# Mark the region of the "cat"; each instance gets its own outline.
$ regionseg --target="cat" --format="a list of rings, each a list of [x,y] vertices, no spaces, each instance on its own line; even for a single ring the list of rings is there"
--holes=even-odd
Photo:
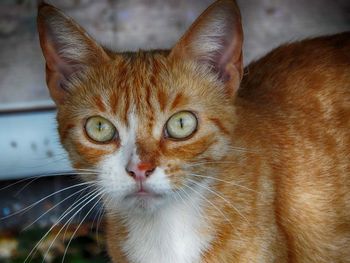
[[[242,51],[243,35],[240,12],[235,2],[230,0],[218,0],[206,9],[170,51],[160,50],[117,53],[100,46],[77,24],[53,6],[44,3],[39,6],[38,25],[41,46],[46,62],[47,85],[58,110],[57,116],[60,138],[75,168],[96,172],[81,178],[96,185],[95,200],[102,200],[105,208],[107,225],[105,232],[109,255],[114,263],[158,263],[307,262],[350,262],[350,32],[312,39],[281,46],[243,70]]]

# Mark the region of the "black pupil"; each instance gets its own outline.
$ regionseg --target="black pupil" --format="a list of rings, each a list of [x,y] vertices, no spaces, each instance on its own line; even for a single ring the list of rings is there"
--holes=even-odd
[[[102,129],[102,123],[103,122],[99,121],[98,126],[98,130],[101,131]]]
[[[181,129],[183,129],[183,119],[181,117],[179,120]]]

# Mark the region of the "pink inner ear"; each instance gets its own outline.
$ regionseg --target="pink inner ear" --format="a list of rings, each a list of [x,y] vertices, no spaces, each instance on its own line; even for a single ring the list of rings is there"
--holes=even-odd
[[[51,91],[51,95],[56,95],[60,94],[59,97],[63,99],[65,91],[68,91],[67,84],[68,80],[73,73],[79,68],[78,65],[75,65],[71,62],[60,57],[57,53],[57,49],[53,47],[54,43],[51,41],[46,41],[42,48],[45,49],[45,54],[47,71],[47,78],[48,84],[53,84],[56,90],[55,92]]]
[[[232,74],[236,74],[235,73],[231,71],[237,70],[240,79],[242,78],[243,74],[242,48],[242,41],[241,36],[237,36],[235,37],[231,37],[231,42],[227,43],[225,52],[223,53],[219,59],[218,65],[218,69],[220,76],[224,82],[228,81],[232,76]]]
[[[81,61],[77,61],[71,58],[64,54],[64,51],[67,45],[75,43],[65,43],[56,36],[55,35],[50,28],[42,28],[46,31],[43,36],[42,47],[46,61],[47,67],[53,72],[57,72],[63,79],[65,81],[76,71],[81,69],[84,67]],[[70,36],[64,36],[68,38]]]

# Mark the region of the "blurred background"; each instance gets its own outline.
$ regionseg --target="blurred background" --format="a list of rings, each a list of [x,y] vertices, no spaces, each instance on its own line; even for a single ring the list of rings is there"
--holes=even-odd
[[[46,88],[44,72],[45,67],[38,40],[36,29],[36,0],[0,0],[0,262],[24,262],[23,257],[27,256],[48,227],[56,222],[78,197],[72,194],[84,189],[75,186],[78,182],[71,169],[64,150],[59,145],[56,131],[55,110]],[[53,0],[48,2],[60,8],[79,23],[97,40],[109,48],[119,51],[160,48],[171,48],[194,20],[213,0]],[[305,38],[341,32],[350,30],[350,0],[238,0],[242,15],[245,36],[244,53],[244,61],[246,65],[280,44]],[[67,262],[106,262],[103,252],[103,241],[96,242],[96,236],[90,233],[99,231],[97,227],[101,210],[99,206],[91,210],[88,204],[75,220],[71,221],[65,237],[53,240],[60,228],[71,217],[63,218],[54,230],[40,244],[38,253],[33,258],[41,262],[46,252],[45,262],[55,262],[64,252],[68,241],[87,212],[92,211],[75,234]],[[78,243],[90,248],[88,252],[80,249]],[[78,238],[82,238],[79,242],[73,243]]]

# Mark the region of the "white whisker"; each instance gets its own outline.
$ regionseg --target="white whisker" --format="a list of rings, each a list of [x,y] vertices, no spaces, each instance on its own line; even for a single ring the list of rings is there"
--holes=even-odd
[[[100,197],[96,202],[86,214],[79,224],[75,231],[73,232],[72,236],[69,241],[64,252],[64,253],[61,263],[63,263],[66,256],[66,254],[71,243],[75,235],[83,223],[91,212],[93,210],[103,197],[101,195]]]
[[[83,203],[87,200],[90,199],[89,201],[88,201],[73,214],[70,218],[61,228],[51,243],[45,254],[43,258],[43,262],[44,262],[51,248],[64,228],[68,227],[69,225],[77,214],[79,214],[83,209],[85,207],[90,203],[96,198],[99,196],[99,193],[94,193],[96,192],[92,193],[79,204],[79,205]],[[65,216],[68,215],[70,212],[67,214],[67,212]],[[70,210],[73,211],[73,210],[74,209]]]
[[[251,189],[247,187],[236,183],[231,181],[228,181],[217,178],[210,176],[201,175],[192,173],[190,175],[197,177],[200,177],[209,179],[213,179],[213,180],[229,184],[230,185],[236,186],[244,189],[248,191],[251,191],[256,193],[261,194],[261,193],[255,190]]]
[[[104,210],[103,206],[101,206],[98,219],[97,221],[96,232],[96,239],[99,245],[100,245],[99,240],[100,242],[99,235],[99,229],[105,214],[105,210]]]
[[[19,214],[22,213],[23,213],[29,210],[35,206],[42,202],[48,198],[49,198],[57,194],[68,190],[74,188],[89,184],[93,184],[90,182],[83,182],[85,183],[76,184],[59,190],[44,197],[32,204],[22,209],[4,217],[0,218],[0,220],[3,220]]]
[[[79,175],[79,173],[75,172],[62,172],[60,173],[49,173],[38,175],[33,176],[29,177],[19,180],[1,188],[0,187],[0,191],[2,191],[9,188],[19,184],[25,182],[29,180],[32,180],[29,184],[41,178],[47,177],[50,176],[70,175]],[[94,171],[90,171],[88,172],[92,172]],[[84,175],[83,173],[80,175]]]
[[[242,218],[246,220],[246,221],[250,226],[250,222],[249,221],[236,207],[224,197],[215,191],[193,180],[189,179],[187,179],[191,182],[197,185],[198,186],[203,188],[207,190],[220,198],[234,209]]]
[[[62,200],[58,203],[56,204],[52,207],[30,224],[25,227],[22,231],[24,231],[31,227],[33,225],[47,214],[61,204],[67,200],[73,197],[73,196],[78,194],[86,190],[91,187],[93,186],[91,185],[88,186],[84,188],[79,190],[80,191],[75,192]]]
[[[44,177],[48,176],[63,175],[96,175],[93,173],[61,173],[63,174],[59,173],[61,174],[51,174],[44,176],[43,177]],[[42,178],[42,177],[38,177],[36,178],[35,178],[29,182],[24,185],[21,189],[16,192],[14,196],[18,196],[23,190],[35,181],[41,178]]]
[[[183,185],[196,193],[212,206],[212,207],[218,211],[231,226],[233,229],[234,227],[234,226],[231,221],[232,220],[229,220],[225,214],[214,204],[208,199],[203,195],[197,191],[192,187],[186,184]]]
[[[194,167],[203,165],[218,164],[236,164],[236,162],[230,161],[204,161],[202,162],[195,162],[190,164],[186,164],[187,167]]]
[[[59,217],[53,226],[50,227],[50,228],[42,238],[41,238],[30,252],[26,258],[24,262],[25,263],[27,262],[30,257],[38,247],[48,235],[64,218],[68,215],[78,206],[83,203],[88,199],[89,199],[94,192],[92,194],[87,197],[85,196],[76,201]],[[85,205],[78,210],[79,211],[89,203],[86,203]],[[84,200],[80,201],[82,198],[86,198]],[[74,216],[76,215],[75,213]],[[72,207],[73,206],[75,207]]]

